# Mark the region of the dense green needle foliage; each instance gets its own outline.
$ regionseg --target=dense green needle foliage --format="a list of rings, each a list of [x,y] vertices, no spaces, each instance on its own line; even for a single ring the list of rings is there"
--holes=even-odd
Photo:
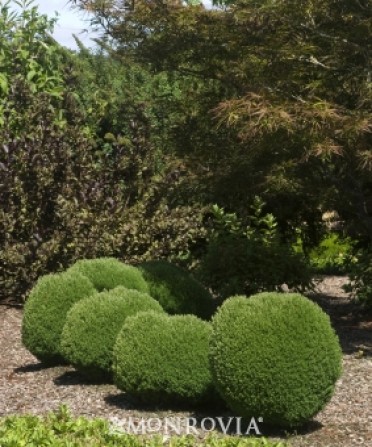
[[[199,319],[193,315],[169,316],[151,312],[146,312],[127,319],[118,336],[114,349],[114,356],[113,367],[115,384],[122,390],[135,396],[143,401],[157,405],[182,403],[197,404],[209,402],[216,397],[208,362],[208,353],[211,330],[210,324]]]
[[[61,351],[65,359],[93,381],[111,380],[112,351],[118,334],[127,317],[134,315],[141,311],[164,312],[159,303],[146,294],[133,290],[126,289],[121,286],[106,292],[101,292],[93,297],[82,300],[72,307],[68,313],[61,337]]]
[[[148,286],[142,275],[141,271],[135,267],[125,264],[114,258],[98,258],[96,259],[86,259],[77,261],[74,265],[69,268],[68,271],[81,273],[83,275],[87,277],[98,291],[109,290],[119,286],[122,286],[128,289],[134,289],[145,293],[148,292]]]
[[[96,293],[95,289],[89,279],[77,273],[64,272],[60,274],[51,274],[41,277],[30,293],[24,308],[24,314],[22,324],[22,341],[26,348],[41,361],[47,363],[57,363],[63,360],[60,349],[60,343],[61,335],[68,311],[75,303],[84,298],[90,297]]]
[[[205,319],[209,318],[213,312],[214,304],[211,294],[196,280],[187,272],[173,264],[165,261],[150,261],[139,265],[141,269],[149,287],[150,295],[156,299],[169,314],[193,314]]]
[[[336,380],[340,377],[342,354],[338,339],[330,323],[329,317],[315,304],[299,294],[261,293],[250,298],[242,297],[232,297],[225,302],[213,319],[213,332],[210,349],[210,359],[212,371],[216,386],[230,407],[238,414],[249,418],[258,415],[268,424],[286,427],[298,426],[307,421],[321,410],[332,396]]]

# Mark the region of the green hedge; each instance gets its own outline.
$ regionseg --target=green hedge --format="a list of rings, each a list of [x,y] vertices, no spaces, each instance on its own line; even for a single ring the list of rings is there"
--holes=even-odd
[[[340,377],[342,356],[338,339],[330,323],[329,317],[315,304],[299,294],[262,293],[248,299],[244,297],[232,297],[225,302],[213,319],[213,335],[211,339],[210,358],[212,371],[217,388],[228,404],[238,415],[249,417],[263,417],[265,423],[287,427],[300,425],[320,411],[332,396],[336,380]]]
[[[166,261],[158,260],[160,261],[151,261],[141,264],[140,267],[149,286],[150,293],[162,306],[169,314],[193,314],[205,319],[211,318],[214,308],[214,302],[209,292],[186,271]]]
[[[118,336],[114,349],[114,357],[113,366],[115,383],[120,389],[133,395],[148,403],[162,404],[169,403],[185,403],[198,404],[210,400],[215,392],[209,367],[208,357],[209,341],[211,333],[211,328],[210,324],[192,315],[171,316],[150,312],[146,312],[127,319]]]
[[[88,278],[99,292],[112,289],[119,286],[123,286],[128,289],[134,289],[146,293],[148,292],[148,286],[142,275],[141,271],[135,267],[125,264],[114,258],[99,258],[95,259],[86,259],[77,261],[74,265],[69,268],[68,271],[81,273]]]
[[[67,316],[61,339],[61,350],[66,360],[92,380],[111,380],[112,351],[118,334],[126,318],[139,312],[151,310],[157,312],[164,312],[159,303],[148,295],[134,290],[118,287],[109,291],[102,292],[93,297],[80,301],[71,308]]]
[[[24,306],[24,314],[22,324],[22,341],[26,348],[41,361],[51,364],[58,363],[63,361],[60,350],[60,340],[67,313],[72,306],[78,301],[97,293],[89,279],[78,273],[69,272],[65,272],[60,274],[52,274],[41,277],[32,290]]]

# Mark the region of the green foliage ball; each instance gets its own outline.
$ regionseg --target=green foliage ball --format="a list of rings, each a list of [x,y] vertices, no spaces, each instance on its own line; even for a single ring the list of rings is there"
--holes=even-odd
[[[290,427],[300,425],[312,417],[322,409],[332,396],[336,380],[340,377],[342,354],[337,336],[331,326],[329,317],[314,303],[299,294],[262,293],[249,298],[240,296],[229,298],[222,306],[213,318],[213,334],[211,338],[210,355],[211,369],[217,388],[233,411],[244,417],[262,417],[265,423],[277,426]]]
[[[112,289],[119,286],[123,286],[128,289],[134,289],[146,293],[148,292],[148,286],[142,275],[141,271],[137,268],[133,266],[127,265],[114,258],[108,258],[86,259],[77,261],[74,265],[69,268],[68,271],[79,272],[88,278],[99,292]]]
[[[66,360],[92,380],[111,380],[112,351],[118,334],[127,317],[142,311],[164,312],[159,303],[148,295],[143,293],[120,286],[114,289],[97,294],[93,297],[80,301],[71,308],[67,316],[61,339],[61,350]]]
[[[114,349],[113,371],[115,384],[122,390],[148,403],[161,404],[174,403],[180,403],[198,404],[209,400],[213,394],[212,378],[209,367],[208,353],[211,330],[210,324],[192,315],[172,316],[151,312],[143,312],[127,319],[118,336]]]
[[[206,319],[210,318],[214,309],[214,302],[209,292],[186,271],[168,262],[160,260],[161,261],[151,261],[141,264],[140,267],[148,284],[151,296],[155,298],[169,314],[193,314],[201,318]]]
[[[51,274],[41,277],[31,291],[24,307],[24,314],[22,324],[22,341],[25,347],[35,356],[41,361],[48,364],[60,363],[63,359],[60,350],[60,340],[67,313],[72,306],[81,299],[89,297],[97,292],[88,278],[76,272],[65,272],[58,274]]]

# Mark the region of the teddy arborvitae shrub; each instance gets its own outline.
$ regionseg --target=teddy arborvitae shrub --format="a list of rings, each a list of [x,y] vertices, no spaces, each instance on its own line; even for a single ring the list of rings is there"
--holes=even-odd
[[[209,402],[216,397],[209,368],[208,353],[211,330],[210,323],[204,321],[193,315],[185,315],[169,316],[165,314],[150,312],[143,312],[127,319],[118,336],[114,349],[113,368],[115,384],[122,390],[144,402],[159,405],[189,404],[196,405]]]
[[[114,258],[97,258],[95,259],[86,259],[78,261],[68,269],[68,271],[79,272],[88,278],[99,292],[106,290],[110,290],[119,286],[123,286],[128,289],[132,289],[147,293],[148,291],[148,286],[141,272],[138,268],[126,264]]]
[[[140,292],[120,286],[112,290],[99,293],[92,297],[79,302],[71,308],[67,316],[61,339],[61,349],[65,359],[93,381],[111,381],[112,377],[111,371],[112,357],[112,351],[118,334],[127,317],[142,311],[164,312],[159,303],[148,295]]]
[[[75,303],[96,293],[96,291],[89,279],[79,273],[65,272],[58,274],[51,274],[41,277],[31,291],[24,307],[24,315],[22,325],[22,341],[26,348],[41,361],[48,364],[55,364],[63,361],[60,350],[60,340],[67,313]]]
[[[210,364],[216,387],[232,410],[242,417],[262,417],[266,424],[284,427],[293,427],[301,425],[320,411],[332,396],[336,381],[340,377],[342,356],[338,338],[331,325],[329,317],[316,304],[299,294],[262,293],[249,298],[238,296],[229,298],[221,307],[213,318],[210,352]]]
[[[169,314],[193,314],[204,319],[209,319],[214,311],[214,302],[209,292],[196,280],[186,271],[166,261],[158,260],[142,263],[140,267],[147,282],[150,290],[150,295],[156,299]]]

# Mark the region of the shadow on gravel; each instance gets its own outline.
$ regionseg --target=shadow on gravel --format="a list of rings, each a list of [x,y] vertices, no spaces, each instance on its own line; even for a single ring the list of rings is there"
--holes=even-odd
[[[159,405],[152,405],[139,400],[132,396],[126,393],[121,393],[119,394],[108,394],[104,399],[107,404],[121,409],[130,410],[147,411],[152,412],[162,410],[166,411],[171,409],[170,408],[162,407]]]
[[[90,379],[78,371],[73,370],[71,371],[67,371],[63,372],[60,376],[56,377],[53,381],[56,386],[65,386],[84,385],[88,386],[99,385],[109,385],[107,381],[98,380],[94,380]]]
[[[196,412],[199,414],[206,414],[206,407],[194,406],[189,404],[180,402],[175,402],[171,403],[167,402],[161,403],[162,402],[153,403],[145,402],[145,401],[127,393],[121,393],[117,394],[107,394],[104,399],[107,404],[121,409],[142,411],[149,412],[166,412],[170,411],[175,412]],[[213,415],[219,410],[214,407],[213,410]],[[221,412],[226,411],[225,407]],[[210,412],[207,414],[210,416]]]
[[[353,354],[362,357],[368,357],[372,356],[372,314],[364,310],[354,301],[349,298],[343,298],[320,294],[308,294],[308,298],[317,303],[330,317],[333,325],[339,337],[342,349],[345,354]]]
[[[48,365],[41,362],[37,362],[39,363],[31,363],[14,369],[14,373],[20,374],[27,373],[36,372],[48,369],[50,369],[56,367],[52,365]]]

